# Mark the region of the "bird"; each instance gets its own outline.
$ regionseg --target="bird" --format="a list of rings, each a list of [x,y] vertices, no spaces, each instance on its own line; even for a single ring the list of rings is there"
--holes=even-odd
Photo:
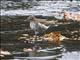
[[[30,22],[30,27],[35,33],[35,35],[40,35],[46,30],[50,27],[43,24],[36,20],[34,19],[37,19],[33,16],[29,16],[28,19]]]

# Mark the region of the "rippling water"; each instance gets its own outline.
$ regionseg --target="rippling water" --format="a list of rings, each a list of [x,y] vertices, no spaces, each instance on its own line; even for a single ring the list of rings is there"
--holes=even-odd
[[[65,47],[61,50],[63,51],[57,50],[59,51],[55,50],[57,51],[51,51],[37,52],[30,52],[24,56],[14,56],[14,58],[12,59],[1,59],[4,60],[80,60],[80,44],[78,45],[79,44],[72,45],[64,43],[65,44],[61,44]],[[57,11],[62,11],[62,9],[65,9],[63,8],[68,9],[70,8],[69,3],[70,2],[64,3],[66,2],[60,2],[62,3],[57,2],[55,5],[55,2],[39,2],[40,4],[40,6],[35,6],[29,10],[19,10],[21,9],[17,10],[11,10],[9,11],[1,10],[1,14],[0,15],[37,15],[52,16],[57,15],[57,14],[53,12],[56,11],[59,12]],[[76,10],[74,6],[71,6],[74,8],[70,10],[73,11],[71,10],[75,10],[74,9],[77,11],[80,10],[80,8],[76,7],[77,8],[79,9],[77,9]],[[74,3],[77,5],[77,3],[80,5],[80,2],[78,2]],[[57,18],[59,17],[60,18],[58,15]]]
[[[15,56],[14,59],[4,59],[7,60],[80,60],[80,48],[78,44],[74,45],[71,45],[67,44],[69,45],[65,44],[63,49],[61,51],[59,50],[50,51],[38,52],[29,52],[27,57],[27,55],[24,57],[19,56],[21,57],[18,56]]]
[[[10,10],[6,11],[1,9],[1,14],[0,15],[4,16],[5,15],[11,16],[9,15],[13,16],[17,15],[22,16],[29,15],[33,15],[37,16],[35,15],[49,16],[55,16],[57,18],[62,19],[63,16],[61,15],[60,17],[59,12],[62,12],[63,10],[67,10],[73,13],[79,13],[80,11],[80,7],[79,9],[80,3],[80,1],[76,2],[78,1],[71,2],[67,1],[68,2],[62,1],[57,1],[59,2],[55,1],[57,2],[53,1],[41,1],[36,3],[39,3],[39,6],[33,6],[32,8],[23,10],[22,9]]]

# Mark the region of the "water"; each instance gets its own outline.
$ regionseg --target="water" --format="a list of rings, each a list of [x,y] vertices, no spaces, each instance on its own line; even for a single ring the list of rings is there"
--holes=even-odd
[[[65,46],[66,50],[66,52],[65,53],[61,53],[64,55],[60,58],[58,59],[61,60],[80,60],[80,48],[78,44],[74,45],[70,45],[66,46],[68,45]]]
[[[3,10],[0,11],[2,13],[0,15],[7,15],[11,16],[18,15],[22,16],[25,15],[23,16],[30,15],[35,15],[50,16],[54,16],[59,19],[62,19],[63,16],[59,16],[58,12],[62,12],[64,10],[62,9],[69,10],[71,12],[76,13],[80,12],[80,8],[76,5],[79,5],[80,7],[80,2],[75,2],[71,3],[74,5],[70,6],[70,2],[65,2],[67,3],[63,2],[54,2],[56,1],[52,2],[48,1],[49,2],[44,1],[40,1],[42,2],[39,2],[39,6],[35,6],[29,9],[23,10],[22,9],[12,10],[7,11]],[[73,44],[73,45],[66,43],[64,43],[61,45],[65,47],[61,50],[63,51],[57,50],[59,51],[51,51],[37,52],[33,52],[25,53],[25,57],[24,55],[19,55],[21,56],[17,55],[15,56],[14,54],[14,58],[12,59],[1,59],[4,60],[80,60],[80,44]],[[16,53],[16,54],[20,52],[18,51],[16,52],[15,50],[14,50]],[[75,7],[74,6],[76,6],[76,8],[77,8],[79,9],[74,9]],[[13,48],[13,49],[18,47],[15,47],[17,46],[11,48]],[[72,8],[72,9],[69,8],[73,7]]]
[[[70,44],[67,45],[65,42],[65,44],[63,43],[64,48],[63,48],[60,50],[56,50],[46,51],[46,49],[41,51],[44,51],[42,52],[29,52],[28,55],[22,56],[17,56],[19,55],[15,56],[14,55],[14,59],[7,59],[10,60],[80,60],[80,46],[79,48],[80,43],[79,45],[77,44],[72,45]],[[18,53],[17,51],[16,53]],[[7,60],[6,58],[5,60]],[[2,60],[3,60],[3,59],[2,58]]]
[[[56,60],[80,60],[80,47],[79,46],[77,47],[77,46],[74,46],[72,47],[70,44],[69,46],[65,46],[64,52],[60,52],[60,51],[59,52],[55,54],[55,52],[49,52],[49,53],[41,53],[42,55],[44,55],[44,58],[40,57],[40,58],[36,58],[36,59],[31,59],[31,60],[55,60],[56,59]],[[45,55],[48,55],[48,57],[46,57]],[[26,58],[23,58],[23,60],[25,60]],[[53,56],[53,58],[51,56]],[[21,60],[20,58],[19,60]],[[67,48],[66,48],[67,47]],[[41,58],[42,58],[42,59]],[[14,59],[15,60],[15,59]]]
[[[2,16],[6,15],[11,16],[16,16],[14,15],[18,16],[16,15],[22,16],[35,15],[35,16],[39,15],[46,16],[53,16],[59,19],[62,19],[63,15],[62,17],[62,14],[59,13],[64,11],[62,10],[67,10],[72,13],[74,14],[74,13],[78,14],[80,11],[80,7],[79,9],[80,5],[80,1],[76,2],[78,1],[69,2],[68,0],[67,2],[63,1],[56,1],[58,2],[54,1],[41,1],[36,3],[40,4],[37,6],[33,6],[32,8],[21,10],[23,9],[10,10],[4,11],[6,10],[1,9],[1,14],[0,15]]]
[[[59,60],[80,60],[80,51],[71,51],[73,52],[69,52],[63,53],[62,59],[61,57]]]

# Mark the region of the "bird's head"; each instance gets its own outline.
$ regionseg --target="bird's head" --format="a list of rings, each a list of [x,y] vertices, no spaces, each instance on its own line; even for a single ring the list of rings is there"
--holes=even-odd
[[[35,19],[35,16],[30,16],[26,19],[30,22],[33,21],[35,21],[36,17]]]

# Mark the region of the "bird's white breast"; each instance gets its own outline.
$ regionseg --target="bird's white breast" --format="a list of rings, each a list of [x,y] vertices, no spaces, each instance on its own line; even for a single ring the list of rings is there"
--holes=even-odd
[[[36,30],[37,28],[37,26],[38,24],[32,21],[31,23],[30,21],[30,25],[31,29]]]

